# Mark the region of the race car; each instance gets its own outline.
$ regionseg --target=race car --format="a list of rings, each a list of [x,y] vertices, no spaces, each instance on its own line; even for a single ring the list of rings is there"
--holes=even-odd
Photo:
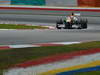
[[[87,23],[88,23],[87,19],[80,16],[74,15],[72,14],[71,16],[67,16],[67,18],[63,18],[65,19],[61,18],[58,20],[57,20],[56,24],[56,28],[59,29],[87,29]]]

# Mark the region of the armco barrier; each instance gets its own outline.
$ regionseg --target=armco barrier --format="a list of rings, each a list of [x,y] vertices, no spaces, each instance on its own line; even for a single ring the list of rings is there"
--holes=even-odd
[[[57,11],[85,11],[96,12],[100,12],[100,8],[86,8],[72,7],[52,7],[38,6],[0,6],[0,9],[14,9],[18,10],[16,9],[23,10],[44,10]]]

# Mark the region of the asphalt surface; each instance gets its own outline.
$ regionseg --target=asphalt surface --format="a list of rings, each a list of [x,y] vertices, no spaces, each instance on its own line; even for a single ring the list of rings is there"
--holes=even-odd
[[[13,44],[11,45],[20,44],[28,44],[41,43],[56,42],[66,42],[81,41],[100,41],[100,17],[86,17],[84,18],[88,18],[89,22],[88,27],[88,29],[84,29],[80,30],[74,29],[64,30],[66,29],[59,30],[55,29],[51,30],[0,30],[0,45],[9,45]],[[40,25],[50,25],[55,26],[55,24],[56,20],[60,17],[64,17],[62,16],[56,16],[40,15],[20,15],[16,14],[18,15],[12,14],[14,15],[8,14],[0,14],[0,21],[6,23],[4,22],[17,23],[24,23]]]
[[[35,22],[38,26],[38,24],[42,25],[40,24],[45,25],[43,24],[52,25],[50,24],[54,25],[57,20],[61,18],[63,19],[67,16],[61,16],[47,15],[31,15],[17,14],[0,14],[0,21],[3,22],[1,21],[6,22],[20,23],[26,23],[30,24],[28,23],[35,24]],[[91,24],[100,24],[100,17],[90,17],[82,16],[83,18],[87,18],[88,19],[88,23]]]

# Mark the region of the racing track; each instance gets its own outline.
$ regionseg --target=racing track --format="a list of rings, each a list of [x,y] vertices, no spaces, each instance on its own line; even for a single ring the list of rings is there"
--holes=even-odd
[[[95,41],[99,40],[100,42],[100,17],[86,17],[89,19],[89,23],[88,27],[89,25],[88,29],[79,30],[75,29],[71,30],[56,30],[58,29],[50,30],[0,30],[0,45],[4,45],[17,44],[26,44],[41,43],[56,42],[64,42],[79,41],[90,41],[94,40],[92,41],[97,40]],[[20,15],[16,14],[18,15],[12,14],[14,15],[8,14],[0,14],[0,20],[3,21],[7,21],[19,23],[28,23],[36,25],[50,25],[54,26],[55,25],[55,21],[59,18],[59,16],[55,16],[43,15]],[[61,15],[60,17],[62,17]]]

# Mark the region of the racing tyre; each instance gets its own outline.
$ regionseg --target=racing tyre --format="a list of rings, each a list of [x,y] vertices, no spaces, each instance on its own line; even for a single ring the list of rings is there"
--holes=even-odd
[[[87,19],[82,19],[81,22],[81,27],[79,28],[83,29],[87,29]]]
[[[61,23],[62,25],[63,23],[62,19],[58,20],[56,23],[56,27],[57,29],[61,29],[63,27],[60,27]]]
[[[56,28],[59,29],[61,29],[61,27],[59,27],[59,24],[56,24]]]
[[[72,27],[71,23],[67,22],[65,22],[65,28],[63,29],[72,29]]]

